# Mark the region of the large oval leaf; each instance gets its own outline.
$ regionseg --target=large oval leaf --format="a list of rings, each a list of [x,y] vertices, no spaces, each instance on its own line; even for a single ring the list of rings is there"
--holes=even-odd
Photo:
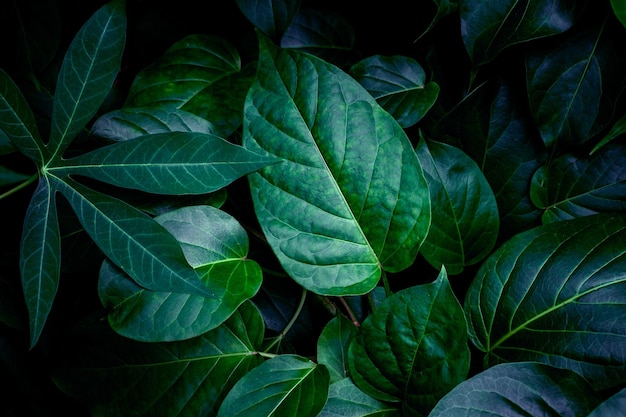
[[[251,88],[246,101],[244,125],[244,146],[256,152],[268,152],[284,160],[249,176],[255,210],[268,241],[288,274],[305,288],[321,294],[344,295],[366,293],[378,283],[382,268],[392,271],[402,270],[412,263],[429,227],[430,213],[428,190],[419,162],[406,135],[394,119],[378,105],[360,84],[336,67],[310,55],[298,51],[278,49],[261,36],[258,79]]]
[[[487,363],[495,363],[505,361],[538,361],[579,372],[598,389],[613,387],[626,381],[626,217],[599,214],[573,220],[563,221],[538,227],[517,235],[502,246],[484,262],[467,292],[465,308],[470,326],[470,337],[474,344],[488,355]]]
[[[365,321],[350,346],[348,361],[350,376],[359,388],[373,397],[383,401],[400,402],[406,415],[426,415],[449,390],[466,378],[470,363],[470,353],[467,343],[467,329],[462,307],[452,291],[444,268],[433,283],[412,287],[399,291],[383,301]]]
[[[329,375],[326,368],[298,355],[281,355],[268,360],[251,371],[239,380],[223,401],[217,416],[222,417],[258,417],[291,416],[313,417],[317,416],[327,400],[329,383]]]

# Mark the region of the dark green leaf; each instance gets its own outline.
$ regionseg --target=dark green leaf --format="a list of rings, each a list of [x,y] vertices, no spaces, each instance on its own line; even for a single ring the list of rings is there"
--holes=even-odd
[[[465,303],[471,339],[476,347],[487,354],[486,363],[509,361],[537,361],[578,372],[591,382],[597,390],[626,383],[626,238],[626,217],[598,214],[577,219],[558,222],[538,227],[517,235],[505,243],[484,262],[467,292]]]
[[[617,17],[624,27],[626,27],[626,5],[623,0],[611,0],[610,2],[616,17]]]
[[[348,360],[350,375],[358,387],[371,396],[380,400],[394,402],[402,401],[403,411],[409,415],[425,416],[439,400],[452,388],[465,379],[469,370],[470,352],[467,343],[467,329],[462,307],[452,291],[444,268],[433,283],[408,288],[397,292],[383,301],[365,321],[350,346]]]
[[[145,135],[130,141],[118,142],[71,159],[63,160],[62,166],[56,167],[52,171],[60,171],[65,175],[82,175],[122,187],[160,194],[203,194],[217,191],[243,176],[264,166],[277,162],[277,158],[252,152],[240,146],[229,142],[215,135],[190,132],[172,132]]]
[[[422,138],[416,149],[428,183],[432,205],[438,209],[432,212],[432,222],[428,235],[419,252],[438,270],[444,264],[449,274],[460,274],[466,266],[478,263],[492,251],[498,237],[499,225],[498,209],[495,197],[486,179],[474,161],[462,151],[455,147]]]
[[[456,12],[458,9],[458,0],[433,0],[435,4],[437,9],[435,15],[432,19],[429,25],[422,33],[417,40],[421,39],[422,37],[431,32],[438,22],[445,17],[451,14]]]
[[[384,403],[373,398],[363,392],[354,384],[350,378],[344,378],[331,384],[329,390],[328,400],[318,417],[401,417],[401,411],[396,405]]]
[[[426,82],[426,75],[420,64],[412,58],[401,56],[385,56],[377,55],[364,59],[351,67],[350,74],[365,87],[383,108],[393,115],[403,128],[407,128],[420,121],[436,101],[439,91],[439,86],[433,82]]]
[[[445,396],[430,413],[429,417],[493,416],[512,417],[544,416],[549,417],[576,416],[586,416],[601,401],[591,385],[577,374],[569,370],[554,368],[544,364],[523,362],[521,363],[501,364],[493,367],[461,383]]]
[[[554,160],[549,166],[545,165],[536,172],[533,179],[531,190],[531,196],[536,205],[545,210],[542,218],[544,223],[548,223],[605,212],[626,212],[626,166],[622,163],[626,158],[626,145],[611,144],[604,147],[598,152],[589,157],[578,157],[572,154],[564,155]]]
[[[347,352],[351,341],[359,329],[348,319],[342,315],[338,315],[327,323],[319,336],[317,344],[317,353],[318,363],[326,366],[330,374],[330,382],[336,382],[343,379],[348,376],[347,361]]]
[[[606,145],[607,143],[620,136],[626,133],[626,114],[624,114],[612,127],[608,133],[602,137],[602,139],[595,145],[590,154],[597,152],[601,147]]]
[[[300,8],[301,0],[292,0],[288,1],[282,0],[236,0],[236,4],[247,19],[257,28],[274,40],[280,39],[286,29]]]
[[[353,79],[336,67],[310,55],[295,51],[276,48],[260,36],[261,50],[257,81],[253,84],[246,102],[244,124],[244,145],[253,151],[267,152],[280,158],[284,161],[249,175],[256,213],[267,239],[287,273],[305,288],[321,294],[348,295],[366,293],[376,286],[383,268],[392,271],[399,271],[411,265],[427,232],[430,221],[428,190],[419,162],[405,133],[393,118]]]
[[[251,371],[238,381],[223,401],[218,413],[218,417],[238,417],[243,416],[252,417],[289,416],[316,417],[327,400],[329,385],[329,375],[326,368],[298,355],[281,355],[268,360]]]
[[[29,176],[23,174],[10,169],[0,165],[0,188],[5,186],[14,184],[28,180]]]
[[[124,0],[113,0],[100,8],[81,28],[73,40],[67,51],[60,70],[55,91],[49,144],[53,153],[59,158],[68,145],[97,112],[107,96],[120,69],[126,34],[126,16]]]
[[[625,388],[613,395],[608,399],[602,403],[587,416],[589,417],[626,417],[626,388]]]

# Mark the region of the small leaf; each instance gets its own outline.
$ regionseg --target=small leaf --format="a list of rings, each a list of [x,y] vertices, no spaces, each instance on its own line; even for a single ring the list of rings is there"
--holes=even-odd
[[[359,388],[369,395],[382,401],[395,402],[402,401],[403,412],[408,415],[427,415],[434,405],[451,389],[466,378],[470,362],[470,353],[467,343],[467,327],[461,306],[451,289],[446,272],[442,269],[437,279],[432,283],[403,289],[384,300],[364,322],[349,348],[349,363],[350,376]]]
[[[315,417],[322,409],[327,399],[329,386],[329,375],[327,369],[321,365],[317,365],[309,360],[295,355],[281,355],[268,360],[252,370],[239,380],[225,398],[217,415],[219,417],[258,417],[281,416]]]
[[[280,39],[286,29],[300,8],[301,0],[288,1],[280,0],[236,0],[236,4],[247,19],[257,28],[274,40]]]
[[[401,56],[383,56],[377,55],[364,59],[351,67],[350,73],[358,82],[362,84],[384,109],[394,116],[403,128],[407,128],[420,121],[436,101],[439,91],[439,86],[433,82],[426,82],[426,75],[420,64],[412,58]]]
[[[319,336],[317,344],[317,353],[318,363],[326,366],[330,374],[330,381],[335,382],[343,379],[348,376],[347,361],[347,352],[351,341],[359,329],[348,319],[342,315],[338,315],[327,323]]]
[[[626,388],[625,388],[613,395],[602,403],[586,417],[604,417],[608,416],[615,417],[626,417]]]
[[[328,400],[318,417],[366,417],[370,416],[381,417],[401,417],[401,411],[397,406],[379,401],[366,394],[355,385],[350,378],[344,378],[331,384],[329,390]]]
[[[445,396],[430,413],[428,417],[451,417],[473,415],[518,417],[535,416],[586,416],[600,402],[600,398],[594,391],[594,387],[576,373],[569,370],[556,368],[543,364],[528,362],[497,365],[461,383]]]

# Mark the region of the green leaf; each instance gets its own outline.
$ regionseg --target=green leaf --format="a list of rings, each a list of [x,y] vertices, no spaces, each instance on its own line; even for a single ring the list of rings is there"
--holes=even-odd
[[[579,4],[576,0],[561,1],[549,0],[524,1],[510,0],[484,1],[480,0],[459,0],[459,11],[461,19],[461,28],[464,44],[472,62],[476,65],[484,64],[492,60],[503,50],[511,45],[561,33],[569,29],[577,19]]]
[[[626,168],[621,163],[626,157],[626,145],[611,144],[602,148],[600,151],[589,157],[578,157],[573,154],[566,154],[554,160],[549,166],[545,165],[535,173],[531,187],[531,196],[536,205],[545,210],[542,218],[544,223],[548,223],[606,212],[626,212]]]
[[[461,306],[451,289],[446,272],[444,268],[434,282],[401,290],[384,300],[364,322],[350,346],[348,360],[350,376],[359,388],[369,395],[382,401],[397,402],[402,401],[403,411],[408,415],[426,416],[434,405],[451,389],[466,378],[470,363],[470,353],[467,343],[467,327]]]
[[[40,177],[40,181],[27,209],[23,227],[20,251],[20,268],[23,292],[29,314],[30,332],[30,347],[34,347],[40,336],[52,307],[59,285],[61,249],[61,242],[54,190],[46,177]]]
[[[281,158],[282,162],[262,169],[248,176],[257,217],[270,245],[287,273],[302,286],[316,293],[331,295],[350,295],[366,293],[376,286],[383,268],[393,272],[402,270],[412,264],[429,227],[430,213],[428,190],[419,162],[405,133],[393,118],[353,79],[336,67],[310,55],[301,52],[276,48],[260,35],[260,55],[257,80],[251,88],[246,101],[244,123],[244,146],[253,151],[266,152]]]
[[[602,138],[594,147],[590,153],[591,155],[597,152],[600,148],[604,146],[609,142],[618,137],[626,133],[626,114],[624,114],[618,121],[614,123],[609,132],[605,135]]]
[[[394,116],[394,117],[403,128],[407,128],[420,121],[436,101],[439,91],[439,86],[433,82],[426,82],[426,75],[420,64],[412,58],[401,56],[387,56],[375,55],[360,61],[350,68],[350,73],[358,82],[362,84],[384,109]]]
[[[470,338],[476,347],[487,354],[486,363],[521,361],[538,361],[577,372],[587,379],[599,390],[626,383],[626,253],[626,217],[598,214],[577,219],[558,222],[538,227],[517,235],[498,248],[481,266],[466,295],[465,309],[469,324]]]
[[[114,333],[101,323],[70,333],[62,362],[55,367],[53,378],[59,388],[76,400],[87,405],[93,415],[149,417],[157,415],[182,417],[215,416],[223,399],[238,380],[263,360],[256,352],[262,342],[264,328],[262,318],[252,303],[246,303],[221,326],[196,338],[184,341],[161,343],[141,343],[124,338]]]
[[[252,370],[239,380],[225,398],[218,412],[217,417],[258,417],[281,416],[315,417],[322,409],[327,399],[329,386],[329,375],[326,368],[298,355],[280,355],[268,360]]]
[[[61,165],[50,169],[53,172],[60,172],[64,175],[79,175],[89,177],[121,187],[135,189],[158,194],[204,194],[219,190],[239,178],[264,166],[277,162],[277,158],[252,152],[240,146],[214,135],[191,132],[172,132],[145,135],[130,141],[118,142],[95,150],[77,157],[63,160]]]
[[[2,187],[15,184],[29,180],[29,176],[0,165],[0,187]]]
[[[416,40],[417,41],[432,31],[440,20],[449,15],[458,11],[458,0],[432,0],[435,4],[437,9],[435,14],[428,26]]]
[[[604,417],[608,416],[615,417],[626,417],[626,388],[625,388],[613,395],[608,399],[602,403],[586,417]]]
[[[329,388],[329,393],[327,402],[318,417],[399,417],[402,415],[400,410],[396,405],[384,403],[373,398],[363,392],[354,384],[350,378],[344,378],[331,384]]]
[[[622,0],[611,0],[610,2],[614,13],[615,15],[625,28],[626,26],[626,3]]]
[[[236,4],[245,17],[257,28],[274,40],[280,39],[286,29],[300,8],[301,0],[283,1],[285,0],[236,0]]]
[[[342,315],[338,315],[327,323],[323,329],[318,339],[317,346],[317,357],[318,363],[326,366],[330,374],[330,381],[334,383],[348,376],[347,359],[348,348],[352,339],[356,335],[358,328],[348,319]]]
[[[81,28],[72,41],[67,51],[59,73],[54,97],[49,146],[54,154],[59,158],[69,144],[94,116],[106,98],[120,69],[126,34],[126,17],[124,0],[113,0],[100,8]]]
[[[428,183],[433,207],[438,207],[433,211],[431,228],[420,252],[430,264],[439,270],[443,264],[451,274],[460,274],[466,266],[478,263],[492,251],[498,237],[499,225],[498,209],[495,197],[486,179],[474,161],[462,151],[455,147],[422,138],[416,149]]]
[[[569,370],[556,368],[543,364],[529,362],[523,363],[499,364],[461,383],[445,396],[430,413],[428,417],[493,416],[519,417],[534,416],[586,416],[599,403],[600,398],[594,391],[594,387],[577,374]]]

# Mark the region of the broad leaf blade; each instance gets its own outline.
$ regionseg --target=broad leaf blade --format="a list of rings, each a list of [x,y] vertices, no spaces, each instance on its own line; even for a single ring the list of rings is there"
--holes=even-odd
[[[59,284],[61,250],[60,233],[56,205],[55,192],[51,185],[46,177],[40,177],[40,181],[27,210],[23,227],[20,254],[20,266],[23,291],[29,314],[30,330],[30,342],[31,348],[37,343],[53,304]]]
[[[613,387],[626,381],[626,235],[626,217],[600,214],[577,219],[548,224],[517,235],[496,250],[481,266],[466,295],[465,309],[470,325],[470,337],[475,346],[487,354],[486,362],[537,361],[576,371],[586,378],[598,389]]]
[[[615,417],[626,417],[626,388],[625,388],[613,395],[602,403],[587,416],[590,417],[604,417],[608,416]]]
[[[300,284],[314,292],[333,295],[365,294],[377,284],[382,268],[392,271],[402,270],[412,263],[429,227],[430,213],[428,190],[419,162],[404,131],[357,82],[337,68],[319,59],[304,53],[276,48],[260,36],[261,51],[257,79],[249,92],[245,108],[244,129],[244,146],[254,151],[267,152],[284,160],[249,176],[256,213],[267,239],[286,271]]]
[[[428,417],[485,416],[505,416],[509,417],[542,416],[558,417],[565,416],[586,416],[600,402],[600,397],[594,392],[594,388],[579,375],[569,370],[554,368],[548,365],[529,362],[503,364],[495,366],[461,383],[445,396],[430,413]]]
[[[87,124],[96,113],[107,96],[120,69],[126,34],[126,16],[124,0],[113,0],[100,8],[81,28],[71,43],[63,61],[58,77],[54,98],[49,147],[59,158],[68,145]]]
[[[225,398],[218,413],[218,417],[248,417],[293,416],[314,417],[318,415],[327,400],[329,383],[329,375],[326,368],[300,356],[292,355],[281,355],[268,360],[251,371],[241,379],[237,383]]]
[[[327,323],[319,336],[317,344],[317,353],[318,363],[326,366],[329,371],[331,382],[336,382],[343,379],[348,376],[348,370],[347,359],[349,346],[358,329],[351,321],[342,315],[338,315]]]
[[[279,39],[283,34],[300,8],[301,0],[290,1],[278,0],[236,0],[236,4],[245,17],[257,28],[275,41]]]
[[[145,135],[130,141],[125,141],[112,144],[71,159],[63,160],[62,165],[53,169],[62,171],[64,175],[79,175],[89,177],[121,187],[135,189],[157,194],[203,194],[217,191],[243,176],[267,165],[277,162],[277,158],[252,152],[215,135],[190,132],[172,132]]]
[[[329,390],[328,400],[318,417],[401,417],[401,411],[396,405],[382,402],[375,399],[366,394],[355,385],[350,378],[344,378],[331,384]]]

